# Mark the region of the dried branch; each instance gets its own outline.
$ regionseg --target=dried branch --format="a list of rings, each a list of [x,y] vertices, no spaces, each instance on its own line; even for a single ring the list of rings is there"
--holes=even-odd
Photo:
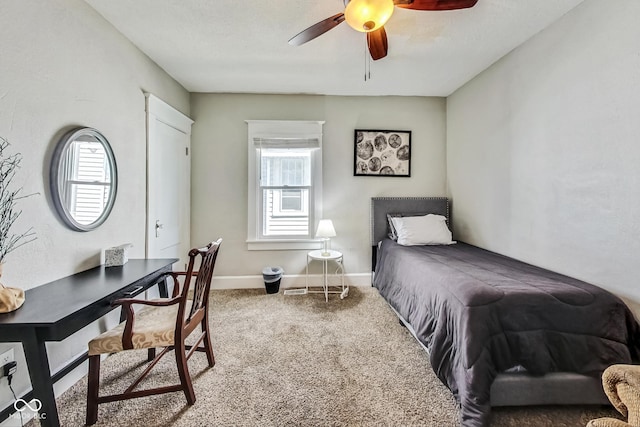
[[[2,262],[6,255],[19,247],[36,239],[34,229],[31,227],[24,232],[16,234],[11,233],[11,228],[22,213],[23,212],[15,207],[18,200],[34,195],[35,194],[21,195],[22,187],[14,190],[10,188],[16,172],[19,167],[23,156],[19,153],[9,155],[5,154],[5,150],[9,147],[8,141],[0,136],[0,262]]]

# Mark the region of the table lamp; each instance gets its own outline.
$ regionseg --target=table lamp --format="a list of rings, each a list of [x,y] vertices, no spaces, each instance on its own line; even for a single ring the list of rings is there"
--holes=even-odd
[[[331,237],[335,237],[336,233],[332,221],[329,219],[323,219],[319,221],[316,233],[316,238],[323,238],[324,242],[323,252],[320,254],[323,256],[329,256],[330,254],[328,247],[328,243]]]

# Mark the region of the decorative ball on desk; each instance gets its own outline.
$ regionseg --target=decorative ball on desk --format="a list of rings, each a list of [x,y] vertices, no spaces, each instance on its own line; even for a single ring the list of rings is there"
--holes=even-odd
[[[18,288],[6,287],[0,281],[0,313],[6,313],[11,312],[16,310],[22,306],[25,300],[25,295],[23,290]],[[1,278],[4,266],[4,262],[0,262],[0,278]]]

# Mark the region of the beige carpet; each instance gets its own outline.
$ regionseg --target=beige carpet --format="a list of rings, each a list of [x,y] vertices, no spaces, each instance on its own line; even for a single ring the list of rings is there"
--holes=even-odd
[[[204,353],[195,354],[190,362],[197,399],[195,406],[187,406],[182,392],[100,405],[98,426],[415,426],[459,426],[456,404],[450,393],[433,374],[426,355],[373,288],[351,288],[349,297],[342,301],[334,294],[326,304],[323,296],[316,294],[301,296],[267,295],[261,290],[216,291],[212,293],[212,327],[216,366],[207,370]],[[593,417],[616,415],[611,409],[582,407],[553,407],[549,408],[514,408],[493,410],[492,426],[583,426]],[[139,366],[147,354],[135,351],[113,355],[102,363],[102,393],[120,391],[131,376],[127,371],[133,366]],[[62,426],[84,426],[86,379],[73,386],[58,400]],[[172,356],[156,367],[147,384],[171,383],[178,380]]]

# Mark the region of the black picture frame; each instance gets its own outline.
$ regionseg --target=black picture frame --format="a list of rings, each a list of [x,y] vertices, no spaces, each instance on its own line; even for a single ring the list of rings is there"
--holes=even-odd
[[[389,130],[355,129],[354,134],[354,176],[407,177],[411,177],[411,131],[405,130]]]

